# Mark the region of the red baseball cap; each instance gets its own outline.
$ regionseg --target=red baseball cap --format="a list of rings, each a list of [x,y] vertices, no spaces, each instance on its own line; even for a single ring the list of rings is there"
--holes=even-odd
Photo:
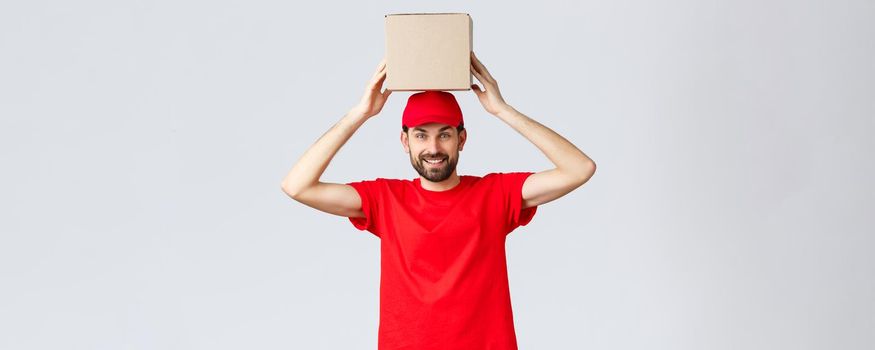
[[[409,128],[428,123],[435,122],[450,125],[456,127],[463,123],[463,119],[461,110],[453,94],[444,91],[430,90],[417,93],[410,96],[403,112],[402,121],[402,126],[406,126]]]

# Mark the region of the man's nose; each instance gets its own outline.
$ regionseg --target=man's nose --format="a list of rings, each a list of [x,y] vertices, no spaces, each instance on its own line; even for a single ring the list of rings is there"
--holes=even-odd
[[[433,155],[439,153],[439,143],[437,138],[431,138],[427,143],[427,149],[428,153]]]

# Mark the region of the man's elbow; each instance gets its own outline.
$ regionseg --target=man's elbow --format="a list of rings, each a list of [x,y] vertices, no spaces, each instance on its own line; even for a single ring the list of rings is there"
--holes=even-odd
[[[300,196],[302,190],[296,187],[291,186],[288,184],[282,181],[281,186],[282,191],[286,194],[291,198],[297,200]]]
[[[581,186],[587,182],[593,175],[596,169],[596,165],[594,161],[588,159],[575,173],[575,188]]]

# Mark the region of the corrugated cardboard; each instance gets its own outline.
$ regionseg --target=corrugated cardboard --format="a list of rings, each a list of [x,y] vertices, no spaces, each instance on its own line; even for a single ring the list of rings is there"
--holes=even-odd
[[[385,15],[387,75],[384,84],[386,89],[395,91],[454,90],[471,90],[472,76],[470,70],[470,54],[473,49],[472,38],[473,21],[467,13],[408,13]]]

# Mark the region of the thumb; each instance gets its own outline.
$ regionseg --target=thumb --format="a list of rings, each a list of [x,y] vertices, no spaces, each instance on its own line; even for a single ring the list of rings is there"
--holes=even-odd
[[[472,84],[471,87],[474,92],[478,95],[481,93],[482,93],[482,91],[477,84]]]

